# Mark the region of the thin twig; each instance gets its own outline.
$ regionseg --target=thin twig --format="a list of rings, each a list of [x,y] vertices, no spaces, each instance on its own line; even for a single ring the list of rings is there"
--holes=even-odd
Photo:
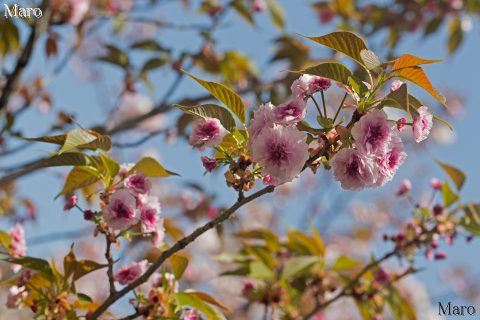
[[[0,110],[4,109],[7,105],[11,94],[14,92],[24,70],[30,61],[31,59],[36,42],[40,34],[47,28],[50,17],[50,0],[44,0],[40,8],[43,13],[42,17],[35,21],[31,28],[31,32],[16,64],[12,72],[7,76],[7,80],[4,87],[2,89],[2,93],[0,99]]]
[[[150,277],[167,259],[179,251],[183,249],[192,242],[196,240],[201,235],[219,225],[229,218],[241,207],[246,204],[265,194],[273,192],[275,188],[274,186],[268,186],[239,201],[235,202],[232,206],[214,219],[193,231],[192,233],[176,242],[173,246],[163,252],[157,260],[153,262],[153,263],[143,275],[119,291],[109,296],[91,315],[86,318],[89,320],[98,319],[108,308],[122,297],[140,285],[146,282]]]

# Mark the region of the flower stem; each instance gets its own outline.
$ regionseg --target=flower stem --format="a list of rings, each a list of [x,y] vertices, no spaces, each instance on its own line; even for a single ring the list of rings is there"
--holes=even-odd
[[[327,113],[325,100],[324,93],[322,90],[321,92],[322,101],[323,105],[323,109],[325,117],[327,117]]]
[[[334,124],[336,120],[340,112],[340,111],[342,108],[348,94],[346,92],[338,108],[337,109],[336,113],[333,120],[333,122]]]
[[[319,114],[322,118],[324,117],[321,111],[319,106],[314,97],[310,95],[309,97],[312,99],[319,113]]]

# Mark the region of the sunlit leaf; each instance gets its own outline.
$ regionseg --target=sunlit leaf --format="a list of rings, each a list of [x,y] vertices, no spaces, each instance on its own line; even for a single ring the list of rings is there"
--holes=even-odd
[[[189,306],[194,309],[202,313],[207,319],[212,320],[221,320],[226,319],[221,313],[217,311],[206,302],[205,302],[199,297],[195,295],[188,292],[176,292],[175,295],[176,304],[181,307]]]
[[[338,258],[332,267],[332,269],[338,271],[345,270],[349,270],[359,265],[361,263],[360,262],[349,257],[343,255]]]
[[[326,46],[332,49],[342,53],[350,57],[355,60],[362,65],[364,65],[360,52],[363,50],[368,50],[368,49],[364,41],[358,36],[353,33],[345,31],[336,31],[323,36],[317,37],[306,37],[318,43]]]
[[[431,64],[435,63],[442,62],[442,60],[431,60],[425,59],[409,54],[405,54],[394,60],[394,63],[392,67],[392,71],[400,70],[400,69],[417,66],[425,64]]]
[[[239,15],[241,17],[251,25],[255,25],[255,22],[253,18],[251,10],[245,5],[244,1],[240,0],[235,0],[230,3],[230,5]]]
[[[465,182],[466,178],[465,174],[459,169],[451,165],[444,163],[445,162],[436,161],[448,175],[452,180],[455,184],[458,190],[461,190]]]
[[[0,245],[1,245],[8,251],[10,250],[9,245],[10,247],[11,240],[11,236],[7,232],[0,230]]]
[[[476,203],[469,203],[464,206],[464,210],[465,214],[464,215],[461,219],[460,224],[463,228],[469,232],[478,236],[480,236],[480,204]]]
[[[174,106],[186,113],[202,117],[203,118],[214,118],[218,119],[227,130],[231,131],[236,125],[235,120],[230,112],[226,109],[218,105],[214,104],[208,104],[189,107],[176,104]]]
[[[56,198],[62,195],[66,195],[71,193],[76,190],[86,187],[99,181],[100,179],[98,173],[88,167],[77,166],[72,169],[68,175],[65,182],[64,186],[62,190],[55,198]]]
[[[311,224],[310,227],[312,231],[312,233],[314,237],[315,242],[319,252],[322,257],[325,256],[326,249],[322,238],[320,234],[313,224]]]
[[[151,157],[144,157],[138,161],[135,165],[128,173],[132,173],[136,171],[140,171],[149,177],[166,177],[174,175],[178,175],[178,174],[165,169],[157,160]]]
[[[53,273],[48,261],[38,258],[25,256],[25,257],[14,258],[10,258],[7,260],[11,263],[17,264],[22,266],[39,272],[43,275],[47,277],[47,279],[52,280],[53,278]]]
[[[372,51],[364,49],[360,51],[360,55],[364,64],[368,70],[373,70],[380,66],[381,64],[380,60],[376,54]]]
[[[249,264],[249,272],[248,277],[255,279],[264,280],[270,280],[274,278],[274,272],[270,269],[263,263],[259,261],[254,261]]]
[[[223,84],[207,81],[200,79],[185,71],[183,72],[196,81],[212,94],[216,98],[223,103],[239,118],[242,123],[245,123],[245,106],[240,96],[231,89],[224,85]]]
[[[294,278],[298,276],[319,262],[319,258],[315,256],[301,256],[299,257],[295,257],[288,259],[282,271],[281,279],[290,279]]]
[[[50,158],[44,159],[34,166],[42,169],[42,167],[65,166],[87,166],[93,162],[92,157],[83,153],[79,152],[66,152],[61,154],[53,156]]]
[[[442,194],[443,202],[445,207],[448,207],[459,199],[459,196],[451,189],[449,184],[447,183],[449,182],[445,182],[442,186],[441,192]]]
[[[204,292],[188,290],[188,294],[193,295],[210,304],[220,308],[221,309],[225,310],[223,311],[228,311],[228,308],[219,302],[214,298],[210,295]]]
[[[235,236],[240,238],[247,239],[261,239],[265,241],[266,247],[270,249],[272,251],[277,251],[280,247],[280,243],[278,237],[271,231],[267,229],[256,228],[258,229],[253,229],[240,231],[235,234]]]
[[[145,62],[140,71],[140,74],[144,74],[148,72],[156,69],[159,68],[167,63],[168,60],[162,57],[156,57],[150,59]]]
[[[350,70],[341,63],[331,62],[326,62],[318,65],[307,68],[299,72],[299,73],[319,76],[331,79],[339,82],[348,86],[349,85],[348,78],[353,76]]]
[[[182,256],[177,254],[170,257],[169,259],[175,279],[181,279],[182,276],[188,265],[189,261],[188,257]]]
[[[97,60],[106,62],[120,67],[123,69],[127,69],[130,64],[128,55],[124,52],[118,48],[112,45],[108,45],[106,46],[107,52],[105,55],[98,57]]]
[[[463,40],[463,36],[462,23],[460,18],[456,16],[454,16],[451,21],[450,23],[449,30],[448,45],[448,49],[449,53],[453,53],[454,52],[458,49],[461,44]]]
[[[396,72],[398,77],[403,78],[419,86],[428,92],[443,105],[447,108],[445,97],[438,92],[432,85],[429,80],[427,76],[421,67],[417,66],[411,67],[401,69]]]
[[[285,13],[282,7],[278,2],[277,0],[266,0],[267,6],[270,13],[271,17],[273,23],[277,28],[282,29],[284,28]]]

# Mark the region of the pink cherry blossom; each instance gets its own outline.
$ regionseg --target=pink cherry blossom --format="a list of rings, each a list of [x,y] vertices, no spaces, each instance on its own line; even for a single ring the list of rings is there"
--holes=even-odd
[[[198,148],[202,150],[206,147],[216,147],[222,142],[223,138],[227,133],[227,131],[222,125],[218,119],[212,118],[207,118],[196,120],[192,125],[192,132],[189,138],[189,142],[193,147]]]
[[[355,141],[357,149],[366,154],[372,154],[383,153],[389,145],[392,135],[391,130],[391,126],[388,122],[387,116],[383,110],[372,110],[365,115],[352,127],[351,133]]]
[[[145,194],[149,192],[152,186],[151,182],[150,181],[145,174],[139,172],[135,172],[127,177],[124,182],[124,186],[129,189],[139,194]]]
[[[114,276],[115,281],[116,281],[122,285],[127,285],[139,278],[146,270],[148,266],[148,260],[143,260],[139,262],[134,262],[128,265],[123,265],[119,270]]]
[[[196,311],[192,309],[193,310],[188,310],[184,312],[182,319],[183,320],[197,320],[201,319]]]
[[[274,125],[272,110],[273,112],[274,106],[269,102],[264,104],[263,104],[256,110],[254,112],[248,128],[248,132],[251,139],[259,135],[262,130],[266,128],[270,128]]]
[[[90,5],[90,1],[88,0],[69,0],[69,1],[71,8],[69,16],[67,22],[70,24],[74,25],[78,25],[85,17],[89,9]]]
[[[108,0],[107,5],[108,12],[113,15],[120,14],[118,13],[126,12],[130,11],[133,7],[133,0]]]
[[[293,127],[288,127],[277,126],[263,130],[261,134],[253,141],[251,149],[252,160],[258,163],[262,168],[263,175],[269,175],[275,180],[276,185],[291,181],[296,176],[300,173],[308,157],[308,146],[306,142],[306,134]]]
[[[442,186],[442,182],[438,179],[436,178],[432,178],[430,182],[431,186],[434,190],[441,190]]]
[[[160,219],[160,212],[159,208],[146,205],[145,204],[141,210],[140,217],[141,225],[141,229],[143,233],[148,233],[155,232],[157,229],[157,225]]]
[[[399,89],[399,88],[405,83],[399,80],[396,80],[392,82],[390,89],[391,92],[393,92]]]
[[[292,125],[297,123],[302,120],[303,120],[306,114],[306,104],[304,100],[298,99],[293,99],[274,108],[273,111],[274,122],[278,124],[288,125]]]
[[[133,168],[135,164],[133,163],[125,163],[120,165],[120,168],[117,175],[122,179],[127,177],[128,176],[128,172]]]
[[[24,230],[22,226],[21,225],[17,223],[14,227],[10,228],[8,232],[11,238],[11,241],[9,247],[12,256],[16,258],[20,257],[25,255],[27,249]]]
[[[396,193],[397,196],[402,196],[407,194],[412,189],[412,185],[410,181],[407,179],[406,179],[402,181],[402,183],[398,189]]]
[[[375,185],[377,186],[381,186],[393,179],[394,176],[399,167],[402,165],[407,155],[404,151],[404,147],[401,139],[397,136],[393,136],[387,151],[383,154],[377,156],[377,163],[379,170],[378,178]]]
[[[433,125],[432,116],[428,111],[428,108],[425,106],[421,106],[423,107],[418,108],[418,115],[414,118],[413,125],[413,135],[416,142],[419,143],[427,138]]]
[[[355,149],[343,149],[333,157],[330,163],[334,171],[334,178],[341,183],[342,188],[349,190],[360,190],[366,187],[370,187],[376,182],[378,171],[371,157],[367,156]]]
[[[103,214],[104,218],[108,225],[114,229],[124,229],[136,224],[138,221],[138,215],[137,202],[135,197],[132,191],[126,189],[122,189],[114,192],[110,197],[108,205],[105,208]]]
[[[10,287],[9,292],[7,296],[6,307],[12,309],[19,308],[22,300],[26,299],[26,298],[28,294],[24,287],[23,287],[14,286]]]
[[[331,80],[323,77],[311,75],[307,75],[305,74],[300,77],[294,81],[291,87],[292,95],[295,99],[299,99],[306,100],[310,96],[318,92],[327,90],[331,85]]]
[[[264,12],[267,8],[267,6],[265,0],[253,0],[252,5],[252,10],[255,12],[259,13]]]
[[[152,235],[152,242],[153,246],[158,247],[160,247],[164,245],[165,233],[164,220],[165,219],[161,218],[157,220],[156,228]]]
[[[207,157],[202,155],[201,160],[204,167],[207,172],[211,172],[216,168],[218,167],[218,163],[217,163],[216,159]]]
[[[76,205],[78,201],[78,197],[74,194],[72,195],[66,199],[64,207],[64,211],[67,211],[72,209]]]

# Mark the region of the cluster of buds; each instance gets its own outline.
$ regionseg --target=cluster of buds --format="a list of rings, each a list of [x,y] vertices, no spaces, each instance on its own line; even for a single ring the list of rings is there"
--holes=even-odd
[[[245,155],[241,155],[236,162],[231,162],[228,169],[224,174],[226,179],[227,185],[231,187],[237,191],[246,191],[250,190],[254,187],[255,183],[255,179],[254,175],[249,167],[252,163],[250,157]]]

